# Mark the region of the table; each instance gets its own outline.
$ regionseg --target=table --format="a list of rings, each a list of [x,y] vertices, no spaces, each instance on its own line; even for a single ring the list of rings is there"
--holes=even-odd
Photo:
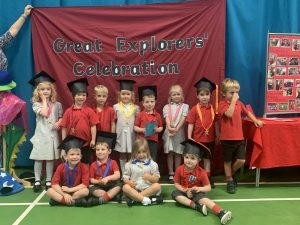
[[[297,166],[300,165],[300,118],[284,118],[273,120],[269,119],[265,119],[260,118],[266,124],[261,128],[256,128],[252,121],[245,119],[243,120],[243,124],[244,136],[247,141],[253,142],[253,149],[250,160],[250,168],[256,168],[256,186],[259,186],[260,173],[260,169],[279,167]]]

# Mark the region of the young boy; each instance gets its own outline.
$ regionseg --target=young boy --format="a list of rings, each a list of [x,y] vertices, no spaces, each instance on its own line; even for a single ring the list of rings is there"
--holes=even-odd
[[[109,158],[111,152],[115,145],[117,135],[114,133],[99,131],[97,133],[96,150],[96,154],[97,160],[91,164],[90,169],[90,183],[94,185],[90,187],[90,193],[95,197],[90,197],[88,201],[89,205],[98,205],[106,203],[115,197],[121,190],[120,173],[118,165],[116,161]]]
[[[176,170],[174,178],[174,182],[176,190],[172,191],[172,198],[177,202],[181,204],[196,210],[203,214],[205,216],[208,214],[207,207],[209,208],[219,217],[222,224],[226,224],[231,218],[232,212],[223,210],[220,206],[216,204],[211,200],[206,197],[205,193],[210,191],[211,189],[209,181],[206,172],[198,165],[205,152],[208,154],[210,153],[209,149],[204,145],[193,140],[189,139],[181,143],[184,145],[184,164],[178,167]]]
[[[193,107],[188,115],[186,120],[188,123],[188,138],[194,140],[203,144],[213,152],[215,148],[216,133],[215,128],[215,112],[213,107],[210,103],[211,93],[216,89],[216,85],[205,77],[202,77],[194,86],[197,90],[197,99],[199,100],[198,104]],[[210,181],[211,187],[214,188],[215,186],[211,179],[211,155],[204,152],[203,161],[204,168]]]
[[[87,202],[85,198],[89,193],[88,187],[89,185],[89,171],[88,167],[84,164],[80,162],[82,156],[81,153],[81,146],[84,141],[74,136],[69,135],[62,142],[58,148],[66,150],[66,162],[59,165],[56,170],[51,182],[52,183],[52,187],[48,189],[47,194],[50,198],[49,204],[52,206],[56,205],[83,206],[87,206]]]
[[[106,103],[108,96],[108,90],[106,86],[102,85],[98,85],[94,87],[94,95],[96,102],[97,105],[95,109],[94,109],[99,121],[97,125],[97,131],[103,131],[115,133],[116,131],[116,122],[115,124],[116,117],[115,113],[112,107],[106,104]]]
[[[239,96],[240,86],[238,82],[234,80],[228,78],[223,81],[221,86],[221,90],[223,97],[219,104],[220,128],[220,136],[221,146],[223,150],[224,156],[224,169],[227,182],[227,192],[233,194],[236,192],[236,188],[237,184],[236,177],[233,177],[236,171],[244,165],[245,159],[245,146],[243,134],[241,114],[248,116],[254,123],[258,127],[263,127],[263,122],[257,119],[253,114],[249,112],[241,101],[239,101]],[[236,159],[236,160],[232,165],[232,160]]]
[[[84,140],[85,142],[82,148],[82,162],[88,164],[92,161],[91,158],[91,148],[95,147],[96,131],[96,126],[99,122],[94,110],[84,104],[87,98],[87,90],[88,82],[86,78],[82,78],[68,83],[68,87],[72,93],[74,100],[74,104],[66,110],[64,114],[60,125],[62,126],[62,140],[68,135],[73,135],[80,138]]]
[[[135,120],[134,127],[134,131],[138,133],[138,137],[147,139],[150,150],[151,158],[156,162],[157,154],[157,149],[158,135],[163,129],[162,120],[160,114],[155,111],[155,105],[157,97],[157,91],[156,86],[142,86],[138,88],[139,97],[139,101],[141,101],[144,107],[144,110],[140,112]]]

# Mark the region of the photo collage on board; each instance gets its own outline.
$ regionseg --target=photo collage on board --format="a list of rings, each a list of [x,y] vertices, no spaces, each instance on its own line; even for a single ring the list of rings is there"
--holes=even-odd
[[[266,112],[269,113],[300,112],[300,41],[300,35],[276,34],[270,34],[269,39],[268,59],[267,66],[267,74],[266,97]]]

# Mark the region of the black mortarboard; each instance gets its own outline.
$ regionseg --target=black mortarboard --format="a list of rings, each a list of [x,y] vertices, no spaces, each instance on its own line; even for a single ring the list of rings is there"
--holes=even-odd
[[[60,144],[58,147],[58,149],[62,149],[66,151],[67,154],[68,150],[72,149],[73,148],[81,148],[83,144],[85,141],[77,137],[70,135],[68,135]]]
[[[107,143],[110,149],[114,149],[116,142],[117,135],[118,134],[109,132],[101,131],[97,131],[96,142],[97,143],[103,142]]]
[[[42,71],[40,72],[33,77],[32,78],[28,83],[34,86],[37,86],[39,83],[46,82],[54,83],[55,81],[49,74],[44,71]]]
[[[205,152],[209,152],[209,154],[211,154],[210,150],[204,145],[191,139],[188,139],[180,143],[183,145],[184,145],[184,151],[183,149],[184,154],[191,154],[195,155],[201,159],[204,153]]]
[[[210,92],[214,91],[216,88],[216,84],[204,77],[202,78],[194,84],[194,88],[195,87],[198,89],[202,88],[206,88],[206,89],[210,90]]]
[[[154,98],[157,99],[157,90],[156,86],[140,86],[142,87],[138,87],[138,89],[139,101],[143,101],[143,97],[152,95],[156,97]]]
[[[87,86],[89,85],[88,82],[87,78],[80,78],[82,79],[78,79],[67,83],[67,85],[70,91],[71,91],[73,96],[74,96],[79,93],[82,92],[88,93],[87,92]]]
[[[120,84],[120,90],[124,90],[133,91],[133,87],[134,83],[137,83],[133,80],[117,80]]]

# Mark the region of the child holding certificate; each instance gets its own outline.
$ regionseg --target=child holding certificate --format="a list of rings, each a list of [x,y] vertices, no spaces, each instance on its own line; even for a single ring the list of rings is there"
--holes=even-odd
[[[139,99],[142,103],[145,109],[138,114],[134,124],[134,131],[138,133],[138,137],[146,138],[150,149],[151,158],[156,162],[157,154],[157,149],[158,135],[163,129],[162,120],[160,114],[155,111],[155,107],[157,92],[156,86],[142,86],[138,88],[139,95]]]

